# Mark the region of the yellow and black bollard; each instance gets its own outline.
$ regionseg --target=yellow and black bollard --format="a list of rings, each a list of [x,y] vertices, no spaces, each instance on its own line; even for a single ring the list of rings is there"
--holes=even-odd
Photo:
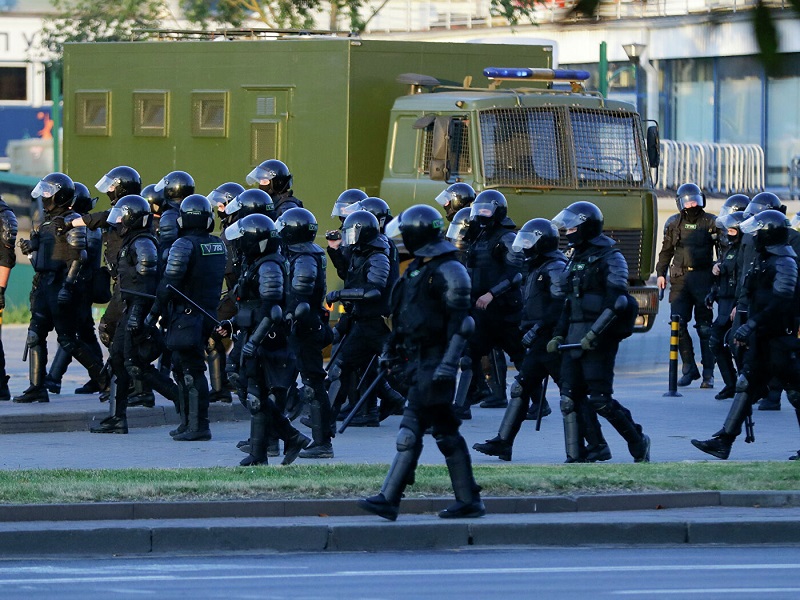
[[[683,395],[677,392],[678,370],[678,346],[680,319],[679,315],[672,315],[670,325],[671,329],[670,340],[669,369],[669,391],[662,396],[666,397],[680,397]]]

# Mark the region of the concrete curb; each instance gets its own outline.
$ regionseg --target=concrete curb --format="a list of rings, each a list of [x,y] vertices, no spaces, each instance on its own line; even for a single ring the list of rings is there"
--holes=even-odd
[[[392,523],[362,513],[352,499],[272,501],[146,503],[111,503],[60,505],[8,505],[0,513],[0,556],[144,554],[153,553],[260,551],[291,552],[453,549],[462,547],[693,544],[796,544],[800,536],[800,492],[708,492],[529,498],[486,498],[488,517],[476,520],[442,521],[432,515],[452,501],[448,498],[404,499],[400,521]],[[711,517],[691,511],[710,507],[720,509]]]

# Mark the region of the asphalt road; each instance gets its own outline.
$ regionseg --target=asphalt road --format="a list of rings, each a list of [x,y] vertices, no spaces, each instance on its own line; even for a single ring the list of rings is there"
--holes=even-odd
[[[705,547],[613,548],[484,549],[431,552],[344,553],[322,554],[276,554],[141,558],[130,558],[0,561],[0,595],[5,598],[54,598],[67,599],[116,598],[260,598],[302,600],[341,598],[380,600],[467,598],[678,598],[729,599],[733,598],[796,599],[800,593],[800,546]]]

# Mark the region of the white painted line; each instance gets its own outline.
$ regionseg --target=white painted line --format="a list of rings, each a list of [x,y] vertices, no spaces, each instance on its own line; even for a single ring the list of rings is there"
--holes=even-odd
[[[728,594],[748,594],[746,595],[773,593],[783,594],[786,593],[796,593],[800,592],[800,588],[790,588],[711,588],[679,589],[660,589],[612,591],[611,594],[620,595],[643,595],[652,596],[675,595],[689,595],[713,593]]]

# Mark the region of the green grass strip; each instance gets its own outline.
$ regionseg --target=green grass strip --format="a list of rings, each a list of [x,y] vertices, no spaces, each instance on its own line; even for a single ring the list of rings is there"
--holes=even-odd
[[[270,499],[328,498],[352,498],[377,493],[387,471],[388,465],[335,464],[331,465],[301,465],[240,468],[87,470],[33,470],[0,472],[0,503],[64,503],[132,501]],[[785,462],[724,462],[566,465],[481,465],[475,467],[475,476],[485,496],[546,495],[577,495],[632,492],[722,490],[800,490],[800,464]],[[407,490],[407,497],[449,496],[452,492],[445,466],[419,466],[415,484]]]

